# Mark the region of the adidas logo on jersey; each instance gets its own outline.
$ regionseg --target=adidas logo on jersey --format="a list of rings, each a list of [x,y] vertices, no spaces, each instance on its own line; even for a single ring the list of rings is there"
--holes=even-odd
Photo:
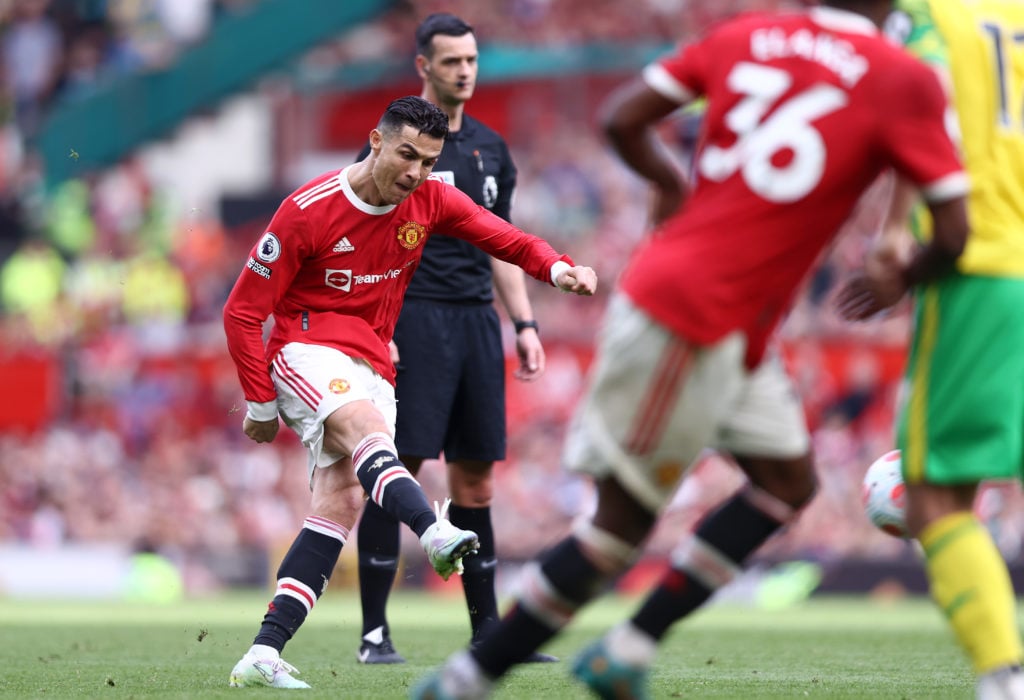
[[[355,247],[350,243],[346,236],[339,241],[338,241],[331,251],[336,253],[351,252],[355,251]]]

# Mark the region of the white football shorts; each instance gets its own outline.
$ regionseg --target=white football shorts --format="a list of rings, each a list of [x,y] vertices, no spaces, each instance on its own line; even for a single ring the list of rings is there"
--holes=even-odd
[[[349,455],[334,454],[323,450],[324,422],[329,415],[342,406],[357,400],[370,400],[383,415],[388,425],[390,434],[394,437],[396,418],[396,401],[393,386],[361,359],[353,358],[334,348],[317,345],[293,342],[286,345],[274,358],[272,364],[272,375],[278,395],[277,402],[279,412],[286,424],[300,436],[302,442],[309,450],[309,471],[311,477],[314,467],[326,467]]]
[[[778,355],[771,354],[751,373],[744,364],[746,341],[741,332],[733,333],[712,346],[694,346],[657,323],[620,292],[610,301],[586,392],[572,418],[563,458],[569,469],[599,477],[614,476],[638,501],[657,514],[667,504],[683,475],[706,447],[733,454],[768,458],[791,459],[808,453],[810,442],[802,406]]]

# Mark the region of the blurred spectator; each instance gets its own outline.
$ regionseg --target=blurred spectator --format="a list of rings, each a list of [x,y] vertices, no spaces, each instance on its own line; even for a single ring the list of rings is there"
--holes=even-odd
[[[52,247],[37,239],[29,239],[9,257],[0,269],[0,303],[6,313],[25,320],[32,339],[43,344],[48,344],[61,336],[60,310],[63,277],[67,264]]]
[[[59,81],[63,57],[62,38],[58,26],[48,14],[50,0],[13,0],[10,21],[0,41],[5,82],[12,95],[14,102],[15,119],[22,132],[27,135],[33,134],[37,128],[47,101],[51,96]]]

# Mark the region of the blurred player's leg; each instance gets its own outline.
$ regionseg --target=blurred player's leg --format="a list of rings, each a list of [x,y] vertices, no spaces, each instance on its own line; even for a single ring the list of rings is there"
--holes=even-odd
[[[672,624],[702,606],[715,592],[734,578],[748,557],[785,524],[794,518],[799,508],[811,499],[816,485],[809,453],[809,438],[801,406],[779,359],[769,354],[726,401],[717,447],[732,454],[751,482],[700,521],[693,535],[672,553],[672,566],[633,619],[620,625],[606,637],[583,652],[574,665],[572,672],[598,694],[616,687],[629,687],[634,696],[645,695],[647,667],[653,662],[656,646]],[[712,368],[697,366],[681,401],[699,399],[697,406],[714,406],[712,399],[722,382],[702,383],[702,374]],[[722,346],[719,358],[728,362],[728,347]],[[676,432],[685,434],[685,424],[676,426]]]
[[[1006,564],[988,531],[972,512],[978,484],[987,479],[1018,479],[1024,455],[1020,433],[1024,424],[1024,317],[1024,281],[1010,278],[954,276],[919,291],[915,323],[921,330],[912,345],[906,373],[911,387],[900,411],[897,436],[906,490],[907,525],[923,547],[932,595],[979,677],[978,688],[991,687],[997,678],[1013,679],[1024,657],[1017,619],[1015,595]]]
[[[794,508],[757,488],[748,486],[734,495],[699,523],[693,536],[673,550],[670,568],[633,618],[610,631],[606,636],[583,651],[573,664],[573,674],[600,696],[610,697],[616,688],[627,687],[631,689],[631,697],[645,697],[647,668],[653,663],[657,645],[674,623],[696,610],[739,573],[745,560],[796,513]]]
[[[498,565],[490,507],[460,507],[453,503],[449,511],[450,520],[458,527],[476,532],[480,539],[480,549],[478,553],[464,562],[465,569],[461,578],[472,630],[471,644],[475,643],[487,627],[497,621],[498,615],[495,585],[495,577]],[[490,500],[493,462],[453,462],[448,465],[450,482],[454,482],[452,488],[453,496],[462,496],[466,501],[473,500],[464,489],[483,489],[480,500]],[[524,662],[555,662],[558,658],[550,655],[534,652],[526,658]]]
[[[645,506],[637,502],[611,478],[598,483],[598,509],[592,521],[580,526],[573,535],[563,540],[525,568],[520,581],[520,593],[512,609],[496,624],[487,629],[471,650],[453,655],[437,673],[427,679],[413,691],[413,697],[479,698],[490,693],[494,681],[516,664],[521,663],[568,624],[580,608],[604,591],[609,582],[628,568],[634,559],[636,549],[653,526],[654,516]]]
[[[960,644],[966,652],[979,676],[1006,669],[1019,666],[1022,656],[1021,640],[1016,621],[1014,592],[1005,563],[988,532],[971,512],[962,512],[946,516],[930,524],[920,535],[933,597],[947,618]]]

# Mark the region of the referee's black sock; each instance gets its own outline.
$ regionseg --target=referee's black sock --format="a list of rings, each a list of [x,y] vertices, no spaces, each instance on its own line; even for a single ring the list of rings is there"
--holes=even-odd
[[[389,634],[386,613],[386,607],[397,571],[400,547],[400,533],[398,521],[373,501],[367,501],[357,531],[359,583],[363,622],[362,629],[363,636],[382,626],[385,637]]]
[[[498,617],[495,587],[495,579],[497,560],[495,554],[495,544],[490,507],[468,508],[452,504],[448,512],[450,521],[458,528],[475,532],[479,538],[480,548],[477,555],[463,559],[464,572],[461,578],[470,619],[473,639],[477,638],[481,631]]]

